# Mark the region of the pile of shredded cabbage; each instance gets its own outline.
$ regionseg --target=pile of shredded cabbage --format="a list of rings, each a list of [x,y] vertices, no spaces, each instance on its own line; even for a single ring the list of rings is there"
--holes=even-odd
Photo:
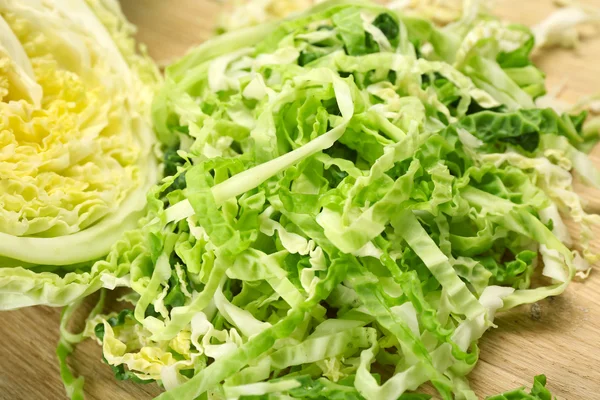
[[[159,179],[158,163],[153,151],[155,137],[150,124],[150,106],[159,78],[157,70],[147,57],[137,55],[130,25],[125,21],[115,0],[51,0],[8,0],[0,2],[0,310],[39,304],[58,306],[66,305],[102,287],[101,275],[114,278],[127,272],[120,248],[107,260],[93,264],[108,253],[119,239],[123,250],[130,247],[128,238],[121,239],[126,231],[136,228],[145,213],[146,193]]]
[[[411,393],[430,381],[442,398],[474,399],[465,377],[478,361],[477,341],[492,324],[496,312],[561,293],[576,273],[585,276],[597,256],[590,251],[591,227],[600,217],[586,214],[572,187],[573,170],[589,185],[600,186],[600,176],[585,154],[597,141],[598,121],[586,122],[585,105],[594,108],[593,96],[567,115],[536,107],[545,91],[543,75],[529,60],[533,48],[576,44],[579,23],[598,23],[597,13],[571,8],[563,9],[531,32],[525,27],[505,24],[480,14],[477,2],[469,2],[461,19],[453,24],[457,6],[436,14],[435,2],[395,2],[398,13],[363,2],[333,0],[285,22],[266,22],[312,3],[260,1],[234,20],[240,25],[265,24],[216,38],[167,69],[167,82],[154,103],[154,124],[164,146],[164,181],[154,187],[158,174],[149,122],[150,101],[159,78],[151,61],[136,54],[131,29],[114,0],[0,1],[0,309],[40,304],[64,306],[58,355],[68,396],[81,399],[83,379],[73,377],[65,362],[74,345],[89,336],[97,339],[117,379],[159,383],[168,390],[161,398],[183,399],[278,398],[426,399],[428,395]],[[133,290],[122,298],[136,308],[103,315],[104,290],[82,333],[69,333],[66,325],[83,298],[102,287],[112,289],[122,286]],[[494,398],[549,398],[544,377],[537,377],[530,395],[520,389]],[[580,224],[580,252],[567,249],[573,244],[560,214]],[[539,263],[543,284],[533,289],[531,282]]]
[[[477,399],[466,378],[479,358],[478,340],[493,325],[496,313],[562,293],[576,274],[585,274],[597,257],[590,251],[591,227],[600,217],[587,214],[572,187],[573,171],[591,186],[600,187],[600,175],[585,153],[598,141],[598,130],[583,130],[587,113],[561,114],[549,108],[536,108],[535,99],[545,94],[544,75],[529,61],[535,38],[529,29],[480,14],[474,1],[460,20],[441,28],[426,20],[363,2],[342,0],[323,3],[294,18],[229,33],[206,42],[166,70],[166,82],[153,104],[154,126],[165,148],[164,180],[150,191],[147,222],[136,234],[136,244],[117,254],[129,274],[111,283],[133,289],[123,300],[133,303],[135,309],[100,315],[101,300],[80,336],[64,331],[59,353],[68,394],[80,399],[82,380],[74,378],[65,366],[71,343],[92,336],[101,344],[104,358],[120,379],[160,383],[166,390],[158,399],[426,399],[430,396],[413,392],[429,381],[442,399]],[[530,395],[520,390],[497,398],[549,399],[543,377],[538,377]],[[569,250],[573,243],[562,216],[581,226],[580,252]],[[75,307],[75,303],[64,311],[63,329]]]

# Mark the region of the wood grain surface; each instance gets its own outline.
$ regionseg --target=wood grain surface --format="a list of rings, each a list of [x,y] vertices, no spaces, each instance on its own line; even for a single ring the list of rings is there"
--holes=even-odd
[[[470,376],[473,389],[481,397],[531,383],[533,376],[540,373],[547,374],[550,389],[563,400],[590,400],[600,398],[600,276],[596,270],[585,282],[574,281],[564,295],[529,306],[524,306],[498,316],[496,322],[499,327],[488,332],[481,341],[481,361]],[[42,307],[0,313],[0,400],[65,399],[55,354],[60,310]],[[138,39],[147,45],[151,56],[161,65],[167,64],[211,36],[223,5],[220,1],[198,0],[121,0],[125,13],[139,28]],[[571,102],[600,91],[600,39],[589,40],[582,44],[577,51],[557,50],[538,55],[536,61],[547,74],[550,89],[565,84],[561,99]],[[100,348],[92,340],[79,345],[70,364],[77,373],[85,377],[86,398],[107,400],[150,399],[161,392],[157,384],[141,385],[116,381],[109,367],[102,362]],[[551,0],[496,0],[496,14],[513,21],[531,25],[548,15],[553,10]],[[600,191],[579,188],[587,201],[587,211],[600,212]],[[594,152],[595,163],[600,167],[600,146]],[[587,0],[588,5],[600,5],[600,0]],[[596,230],[596,237],[600,237],[600,230]]]

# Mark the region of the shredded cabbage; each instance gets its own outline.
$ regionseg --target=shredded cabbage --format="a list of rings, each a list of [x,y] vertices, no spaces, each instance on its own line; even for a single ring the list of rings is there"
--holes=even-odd
[[[228,33],[205,43],[166,69],[166,81],[153,104],[154,126],[165,148],[165,178],[149,192],[146,223],[129,237],[135,248],[113,252],[110,259],[124,271],[103,281],[107,287],[129,286],[134,310],[90,317],[82,336],[93,336],[102,346],[104,358],[119,379],[160,382],[166,390],[158,399],[310,399],[426,399],[431,397],[413,392],[429,381],[443,399],[477,399],[466,378],[479,358],[478,340],[494,325],[495,314],[563,292],[576,273],[584,274],[596,257],[589,248],[590,228],[600,218],[586,213],[572,187],[572,172],[577,172],[588,184],[599,186],[600,176],[584,152],[597,140],[584,135],[585,113],[561,114],[549,108],[535,108],[535,100],[545,93],[544,76],[529,60],[536,39],[528,28],[480,16],[477,2],[469,2],[459,21],[440,28],[429,20],[362,1],[335,1],[324,3],[292,18]],[[537,377],[530,395],[520,389],[494,398],[549,398],[544,377]],[[563,217],[570,217],[581,226],[581,253],[574,250]],[[68,392],[81,394],[81,382],[65,372]],[[546,278],[541,286],[531,284],[536,271]]]
[[[123,265],[113,261],[135,244],[123,238],[124,232],[136,228],[146,206],[146,193],[158,180],[158,166],[153,149],[155,139],[149,120],[150,103],[160,78],[155,67],[147,57],[138,55],[131,35],[134,28],[125,21],[115,0],[57,0],[41,2],[34,0],[5,0],[0,5],[0,310],[38,304],[65,305],[103,286],[99,276],[127,270]],[[114,255],[96,265],[92,262],[105,256],[119,239],[125,242],[116,245]]]

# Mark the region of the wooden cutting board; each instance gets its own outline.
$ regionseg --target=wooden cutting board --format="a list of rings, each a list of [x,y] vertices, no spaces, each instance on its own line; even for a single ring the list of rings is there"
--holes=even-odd
[[[550,389],[562,399],[589,400],[600,398],[600,275],[596,270],[585,282],[573,282],[565,294],[533,306],[524,306],[498,316],[496,322],[499,327],[488,332],[481,341],[481,361],[470,376],[472,386],[481,398],[523,385],[530,385],[534,374],[547,374]],[[59,310],[43,307],[0,313],[0,400],[66,399],[60,378],[55,352],[58,335]],[[139,27],[138,39],[148,45],[151,56],[163,66],[211,36],[222,6],[222,2],[205,0],[121,0],[126,16]],[[548,75],[549,89],[566,83],[561,98],[573,103],[584,96],[600,91],[600,39],[586,41],[577,51],[556,50],[539,56],[536,61]],[[71,366],[86,379],[86,398],[111,400],[150,399],[161,392],[157,384],[143,385],[115,381],[110,368],[101,362],[100,347],[88,340],[77,348]],[[551,0],[496,0],[498,14],[513,21],[532,25],[552,12]],[[600,191],[579,188],[588,202],[587,211],[600,212]],[[600,146],[594,151],[596,164],[600,167]],[[600,0],[587,0],[588,5],[600,5]],[[595,233],[600,238],[600,228]]]

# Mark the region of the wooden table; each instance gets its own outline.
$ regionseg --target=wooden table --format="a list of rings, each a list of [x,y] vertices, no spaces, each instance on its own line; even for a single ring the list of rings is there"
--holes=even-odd
[[[470,377],[473,388],[481,397],[530,383],[534,375],[544,373],[548,376],[549,388],[560,398],[577,400],[598,399],[600,393],[600,274],[594,272],[586,282],[574,282],[563,296],[542,302],[536,307],[525,306],[499,316],[496,321],[500,328],[489,331],[481,341],[481,360]],[[60,378],[54,351],[58,338],[59,310],[42,307],[0,313],[0,400],[65,399],[65,395]],[[121,0],[125,13],[139,28],[139,39],[147,44],[151,55],[162,65],[180,56],[189,48],[210,37],[222,6],[220,2],[204,0]],[[538,57],[537,62],[548,75],[549,88],[567,82],[562,98],[572,102],[585,95],[600,91],[600,40],[590,40],[582,45],[578,51],[557,50]],[[100,349],[94,342],[88,341],[78,347],[73,358],[72,365],[79,374],[85,376],[87,399],[123,400],[128,399],[149,399],[161,392],[157,385],[136,385],[129,382],[116,382],[108,366],[102,363]],[[534,24],[552,11],[551,0],[497,0],[497,13],[516,22]],[[600,192],[586,189],[583,193],[588,202],[588,211],[600,212]],[[595,150],[597,163],[600,167],[600,147]],[[598,4],[598,0],[587,0],[588,5]]]

